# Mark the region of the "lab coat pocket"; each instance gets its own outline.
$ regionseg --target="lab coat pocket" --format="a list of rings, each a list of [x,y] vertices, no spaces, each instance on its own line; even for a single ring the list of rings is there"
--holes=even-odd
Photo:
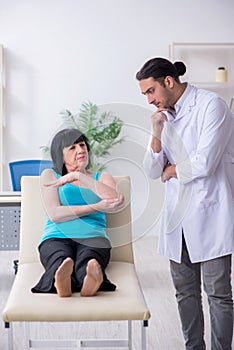
[[[195,204],[196,202],[196,207],[201,210],[205,210],[214,205],[217,203],[217,196],[215,190],[213,191],[210,190],[209,187],[198,187],[196,193],[196,199]]]

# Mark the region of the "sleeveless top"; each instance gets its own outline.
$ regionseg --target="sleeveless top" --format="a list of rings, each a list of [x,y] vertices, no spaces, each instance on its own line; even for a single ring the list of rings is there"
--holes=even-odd
[[[106,233],[106,218],[104,212],[95,212],[90,214],[79,217],[75,219],[64,222],[52,222],[47,215],[46,218],[46,223],[41,241],[42,242],[47,239],[52,238],[63,238],[80,239],[101,237],[109,239]],[[97,196],[94,192],[87,188],[84,188],[68,183],[58,188],[58,193],[61,205],[68,206],[80,206],[89,204],[93,204],[101,201],[101,198]],[[100,177],[101,173],[97,172],[91,177],[98,181]],[[55,176],[59,178],[62,176],[54,171]]]

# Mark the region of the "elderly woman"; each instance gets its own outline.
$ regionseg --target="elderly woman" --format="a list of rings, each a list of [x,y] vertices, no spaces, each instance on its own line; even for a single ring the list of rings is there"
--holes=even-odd
[[[41,192],[47,215],[46,224],[39,248],[40,259],[45,271],[37,285],[31,289],[33,293],[56,293],[61,297],[70,297],[73,292],[80,292],[81,296],[94,296],[99,290],[106,291],[114,291],[116,286],[109,281],[105,273],[105,269],[109,263],[111,247],[109,239],[106,233],[106,223],[105,212],[115,212],[123,206],[124,198],[118,191],[113,177],[107,172],[98,172],[92,173],[88,170],[90,165],[89,152],[90,148],[86,136],[76,129],[65,129],[58,132],[52,140],[51,149],[51,156],[53,163],[53,169],[45,169],[41,176]]]

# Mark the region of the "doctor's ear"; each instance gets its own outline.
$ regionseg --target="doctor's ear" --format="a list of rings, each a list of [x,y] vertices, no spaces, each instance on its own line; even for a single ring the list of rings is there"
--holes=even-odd
[[[169,76],[166,76],[164,80],[164,83],[166,87],[172,88],[174,85],[174,81],[173,77]]]

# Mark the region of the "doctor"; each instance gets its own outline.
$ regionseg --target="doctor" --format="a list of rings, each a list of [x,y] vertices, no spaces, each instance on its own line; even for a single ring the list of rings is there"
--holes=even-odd
[[[176,297],[185,341],[186,350],[199,350],[206,349],[204,338],[204,322],[201,295],[201,278],[208,297],[211,323],[211,350],[231,350],[232,346],[233,324],[233,304],[231,284],[231,261],[234,248],[234,206],[231,185],[227,175],[227,168],[234,174],[233,120],[231,112],[224,101],[215,93],[200,89],[187,83],[180,82],[179,76],[184,75],[186,68],[183,62],[172,63],[164,58],[153,58],[144,64],[136,76],[139,83],[142,94],[146,96],[149,103],[156,107],[156,111],[152,116],[152,133],[148,150],[144,160],[144,167],[149,177],[153,179],[161,178],[166,187],[166,195],[161,224],[159,243],[159,253],[168,257],[170,261],[170,269],[176,293]]]

